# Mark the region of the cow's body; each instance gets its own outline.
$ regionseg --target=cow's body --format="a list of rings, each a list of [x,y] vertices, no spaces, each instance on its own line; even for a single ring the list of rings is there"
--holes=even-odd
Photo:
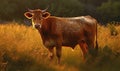
[[[63,46],[68,46],[74,48],[76,44],[77,45],[80,41],[83,41],[81,40],[88,41],[85,39],[91,39],[89,38],[94,39],[95,37],[95,35],[96,29],[95,31],[96,27],[95,29],[96,21],[94,20],[93,22],[92,19],[86,18],[92,21],[91,23],[87,22],[84,18],[88,17],[86,16],[83,17],[80,17],[76,19],[77,18],[65,18],[51,17],[45,20],[45,27],[40,28],[42,29],[38,28],[40,29],[36,28],[40,31],[41,31],[40,33],[42,37],[44,45],[47,47],[51,47],[56,46],[56,39],[60,39],[58,40],[62,42],[60,44]],[[47,24],[49,28],[46,28],[45,30],[45,28]],[[94,35],[94,36],[91,37],[90,34]],[[48,22],[50,23],[46,23],[46,20]]]
[[[71,18],[64,18],[52,16],[50,16],[46,18],[36,22],[33,18],[33,21],[36,28],[39,32],[42,38],[43,42],[43,43],[49,50],[52,53],[51,56],[52,59],[54,54],[53,52],[53,48],[56,47],[56,52],[58,59],[58,60],[60,63],[61,51],[62,46],[66,46],[71,47],[74,49],[74,47],[78,44],[79,44],[83,52],[84,57],[85,55],[89,50],[90,48],[94,48],[95,38],[97,29],[96,28],[97,21],[93,18],[90,16],[73,17]],[[36,18],[38,18],[37,16]],[[33,17],[34,19],[34,16]]]

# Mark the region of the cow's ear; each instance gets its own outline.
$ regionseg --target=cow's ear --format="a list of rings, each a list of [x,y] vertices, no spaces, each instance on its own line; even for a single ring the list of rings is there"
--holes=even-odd
[[[31,19],[32,19],[33,15],[33,13],[29,12],[25,12],[24,14],[26,18]]]
[[[42,13],[44,14],[42,15],[44,19],[47,19],[50,15],[50,13],[48,12],[44,12],[46,13]]]

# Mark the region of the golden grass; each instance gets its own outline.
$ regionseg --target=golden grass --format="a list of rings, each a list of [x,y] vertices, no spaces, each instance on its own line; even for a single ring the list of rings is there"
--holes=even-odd
[[[37,30],[31,27],[30,27],[23,25],[17,25],[19,24],[12,22],[14,23],[10,23],[3,25],[2,23],[0,26],[0,56],[1,56],[0,60],[1,60],[0,62],[3,62],[4,58],[9,64],[8,68],[9,70],[7,71],[17,71],[21,69],[21,71],[42,71],[40,70],[49,71],[79,71],[83,69],[80,69],[80,65],[82,65],[82,54],[80,49],[78,45],[76,47],[74,51],[71,50],[71,48],[64,48],[63,46],[62,57],[62,65],[60,66],[56,64],[56,59],[57,61],[56,57],[53,62],[49,61],[48,57],[48,50],[43,46],[41,38]],[[115,51],[120,52],[120,43],[119,45],[120,39],[120,26],[115,26],[118,32],[118,35],[116,36],[111,36],[110,33],[110,29],[108,27],[102,26],[98,26],[98,39],[99,47],[103,48],[103,47],[107,46],[111,49]],[[19,64],[19,61],[22,61],[24,65],[23,65],[22,69],[18,67],[22,64]],[[32,67],[29,69],[27,68]],[[16,65],[16,67],[13,66]],[[17,64],[14,64],[15,63]],[[29,65],[26,65],[27,64]],[[16,68],[17,67],[19,68]]]
[[[117,50],[118,52],[118,49],[120,53],[120,43],[119,45],[120,39],[120,26],[114,26],[118,32],[118,35],[114,36],[111,36],[110,29],[110,28],[103,26],[99,26],[98,29],[98,39],[99,47],[103,47],[107,46],[112,48],[110,49]]]

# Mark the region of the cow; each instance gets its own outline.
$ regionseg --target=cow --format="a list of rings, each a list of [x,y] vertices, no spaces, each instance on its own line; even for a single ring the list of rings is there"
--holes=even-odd
[[[70,17],[61,17],[51,16],[51,15],[48,11],[47,13],[47,9],[42,10],[40,9],[31,10],[29,9],[30,10],[24,13],[25,17],[32,20],[32,26],[36,28],[40,34],[42,39],[43,44],[50,52],[50,58],[53,59],[54,55],[54,49],[52,48],[56,47],[56,55],[58,59],[58,63],[60,63],[61,59],[60,61],[61,56],[62,46],[63,46],[71,47],[73,50],[78,43],[83,53],[83,58],[85,58],[85,56],[89,53],[92,48],[92,50],[94,49],[98,49],[97,38],[97,20],[92,17],[88,15],[86,16]]]

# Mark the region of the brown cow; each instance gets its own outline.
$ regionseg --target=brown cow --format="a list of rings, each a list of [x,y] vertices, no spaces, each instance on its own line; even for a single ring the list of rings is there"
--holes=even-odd
[[[30,10],[27,12],[23,14],[27,17],[27,18],[32,20],[32,24],[34,28],[35,27],[39,32],[42,38],[43,44],[48,48],[51,53],[50,58],[51,56],[51,60],[52,59],[54,55],[54,51],[53,48],[56,47],[56,54],[58,58],[58,63],[60,63],[60,59],[61,55],[62,46],[68,46],[74,49],[77,44],[79,44],[82,50],[84,58],[85,56],[88,52],[89,51],[90,53],[90,50],[95,48],[95,41],[97,34],[97,21],[93,18],[90,16],[84,16],[68,18],[64,18],[52,16],[50,16],[50,13],[45,10],[37,9],[34,10]],[[96,39],[96,43],[97,45],[97,41]]]

